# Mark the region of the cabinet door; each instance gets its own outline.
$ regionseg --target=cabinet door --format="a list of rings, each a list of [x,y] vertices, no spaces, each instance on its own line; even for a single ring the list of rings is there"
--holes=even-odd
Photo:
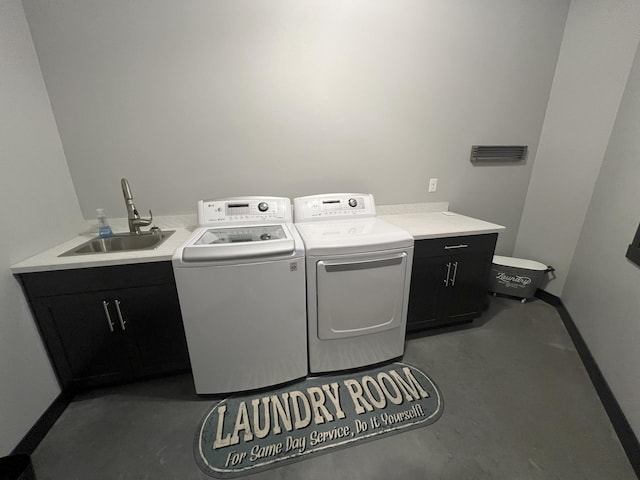
[[[419,258],[414,257],[411,280],[407,322],[407,330],[414,330],[427,327],[440,319],[443,304],[447,302],[445,280],[447,272],[447,261],[441,257],[427,257]]]
[[[91,384],[98,383],[127,374],[130,369],[129,356],[121,330],[117,327],[110,299],[104,292],[89,293],[57,296],[40,299],[40,313],[46,312],[45,322],[51,322],[46,327],[54,334],[59,346],[53,350],[61,352],[52,359],[60,375],[64,387],[73,383]]]
[[[450,298],[443,316],[453,321],[462,321],[476,317],[480,314],[487,291],[487,255],[477,254],[467,254],[453,255],[450,260],[452,265],[449,284]]]
[[[111,292],[117,317],[118,328],[123,330],[129,346],[134,371],[139,375],[182,370],[189,367],[188,353],[182,320],[175,285],[168,284],[119,290]]]
[[[104,267],[31,273],[20,275],[20,279],[31,305],[42,338],[63,389],[90,387],[138,379],[151,374],[169,373],[190,368],[171,262],[152,262],[148,264],[122,265]]]
[[[415,244],[407,326],[408,331],[468,321],[480,315],[486,299],[488,275],[498,234],[484,234],[472,236],[419,240]]]

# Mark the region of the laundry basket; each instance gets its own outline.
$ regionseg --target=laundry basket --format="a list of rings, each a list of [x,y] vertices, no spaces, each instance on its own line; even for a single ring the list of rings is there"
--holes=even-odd
[[[490,279],[490,291],[496,294],[502,294],[521,298],[521,302],[525,303],[527,299],[533,297],[545,274],[554,270],[554,268],[535,261],[494,255]]]

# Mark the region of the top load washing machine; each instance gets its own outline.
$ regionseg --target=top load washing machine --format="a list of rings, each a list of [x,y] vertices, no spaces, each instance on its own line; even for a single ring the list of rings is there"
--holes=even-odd
[[[403,356],[414,241],[409,233],[376,217],[373,195],[368,194],[327,194],[294,198],[294,216],[297,228],[304,241],[306,252],[309,368],[312,373],[346,370],[382,362]]]
[[[307,355],[304,245],[292,222],[290,199],[277,197],[238,197],[198,202],[198,221],[200,226],[175,252],[172,260],[196,390],[200,394],[236,392],[270,386],[306,376],[308,372]]]

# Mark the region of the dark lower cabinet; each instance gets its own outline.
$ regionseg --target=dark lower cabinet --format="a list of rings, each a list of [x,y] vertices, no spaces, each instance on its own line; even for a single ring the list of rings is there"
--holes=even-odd
[[[106,300],[107,296],[100,292],[98,293],[82,293],[51,297],[38,298],[35,302],[36,315],[47,346],[60,342],[59,355],[52,358],[63,383],[73,381],[77,383],[103,380],[120,375],[131,370],[131,365],[125,339],[119,326],[112,322],[108,323],[103,306],[110,306]]]
[[[407,330],[412,331],[468,321],[479,316],[486,304],[488,279],[498,234],[484,234],[479,235],[421,240],[415,241],[407,324]]]
[[[175,283],[171,284],[143,287],[128,290],[119,297],[120,307],[125,323],[125,330],[128,334],[130,353],[136,373],[143,374],[151,374],[161,371],[169,371],[187,367],[189,363],[185,336]]]
[[[45,272],[20,275],[20,279],[31,306],[43,340],[63,388],[78,389],[143,378],[149,376],[189,369],[188,353],[173,274],[170,261],[147,264]]]

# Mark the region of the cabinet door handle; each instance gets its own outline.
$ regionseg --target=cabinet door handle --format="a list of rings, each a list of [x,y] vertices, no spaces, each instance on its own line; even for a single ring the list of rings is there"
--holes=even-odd
[[[108,307],[109,303],[103,300],[103,302],[102,302],[105,315],[108,322],[109,328],[111,332],[114,332],[114,325],[111,319]]]
[[[453,287],[455,284],[457,273],[458,265],[458,261],[454,262],[454,268],[453,277],[451,281],[451,286]]]
[[[445,287],[448,287],[450,271],[451,269],[451,262],[450,262],[446,264],[447,266],[447,270],[446,277],[444,281],[445,285]]]
[[[446,250],[451,249],[455,249],[468,248],[469,245],[467,244],[460,244],[456,245],[448,245],[444,247],[445,249]]]
[[[115,305],[119,320],[122,330],[124,331],[126,330],[125,325],[126,322],[123,318],[122,311],[121,313],[120,303],[122,303],[118,300],[115,300]]]

